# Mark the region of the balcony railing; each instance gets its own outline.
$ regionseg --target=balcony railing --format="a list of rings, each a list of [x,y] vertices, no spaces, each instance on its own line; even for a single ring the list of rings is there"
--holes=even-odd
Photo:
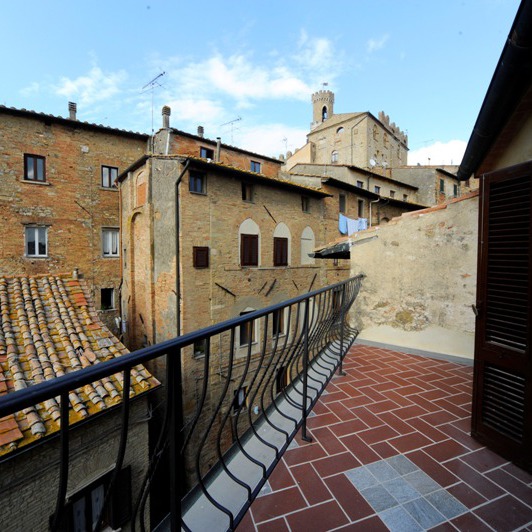
[[[156,375],[164,382],[157,401],[163,400],[166,410],[158,426],[159,438],[151,450],[148,471],[134,502],[130,528],[145,530],[145,511],[150,495],[170,491],[169,515],[158,525],[157,530],[234,530],[300,428],[304,439],[311,439],[306,427],[307,417],[336,369],[341,372],[343,358],[358,334],[348,323],[347,314],[359,291],[362,275],[345,281],[239,317],[28,388],[0,397],[0,418],[52,398],[61,397],[59,486],[52,530],[61,530],[65,521],[65,506],[69,467],[69,392],[116,373],[123,373],[124,390],[129,390],[132,367],[154,363],[165,368],[165,375]],[[128,440],[130,405],[129,393],[122,394],[121,436],[113,475],[106,492],[103,514],[123,464]],[[163,487],[154,478],[165,454],[170,459]]]

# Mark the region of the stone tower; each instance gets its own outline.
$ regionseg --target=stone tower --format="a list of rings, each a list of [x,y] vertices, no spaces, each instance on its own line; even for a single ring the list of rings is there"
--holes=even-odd
[[[334,93],[328,90],[321,90],[312,94],[313,114],[313,120],[311,124],[311,130],[333,115]]]

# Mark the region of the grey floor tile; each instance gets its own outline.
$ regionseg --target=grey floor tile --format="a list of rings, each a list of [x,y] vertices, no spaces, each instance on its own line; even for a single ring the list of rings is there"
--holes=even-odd
[[[378,514],[379,518],[383,521],[390,531],[395,532],[419,532],[423,530],[421,527],[402,506],[397,506],[383,511]]]
[[[420,470],[408,474],[402,477],[423,495],[442,489],[442,487],[431,478],[427,474]]]
[[[366,468],[381,482],[387,481],[399,477],[399,473],[385,461],[383,460],[366,465]]]
[[[360,491],[367,488],[372,487],[378,484],[377,480],[363,465],[362,467],[358,467],[346,472],[345,474],[355,487]]]
[[[448,519],[451,519],[469,510],[453,496],[445,490],[442,489],[426,495],[426,499],[439,511]]]
[[[425,529],[431,528],[446,521],[445,517],[439,512],[424,498],[420,498],[407,502],[403,506],[412,517]]]
[[[265,483],[260,491],[257,496],[259,497],[267,494],[272,492],[272,489],[270,483],[269,485],[269,481],[265,481],[267,482]]]
[[[393,479],[382,483],[383,487],[400,503],[408,502],[409,501],[421,497],[421,494],[410,484],[402,478],[400,477]]]
[[[417,466],[411,461],[403,455],[398,455],[390,457],[385,461],[396,470],[400,475],[404,475],[419,470],[418,466]]]
[[[376,512],[380,512],[387,509],[398,505],[397,501],[382,485],[378,485],[372,487],[361,490],[361,493],[370,505],[374,508]]]
[[[287,446],[287,450],[297,448],[299,447],[299,445],[295,438],[290,442],[290,443],[288,447]]]

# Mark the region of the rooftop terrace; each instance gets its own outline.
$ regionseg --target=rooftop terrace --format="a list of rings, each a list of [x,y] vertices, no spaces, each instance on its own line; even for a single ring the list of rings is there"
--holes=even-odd
[[[344,361],[345,376],[333,376],[307,422],[313,442],[304,442],[298,434],[237,529],[241,531],[398,530],[532,530],[532,476],[477,443],[469,436],[473,366],[356,344],[350,350]]]

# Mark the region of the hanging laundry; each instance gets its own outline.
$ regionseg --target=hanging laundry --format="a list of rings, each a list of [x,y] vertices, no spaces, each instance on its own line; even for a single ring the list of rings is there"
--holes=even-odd
[[[359,230],[359,225],[358,220],[347,218],[347,233],[349,236],[355,233]]]
[[[340,233],[344,235],[348,234],[348,229],[347,222],[348,218],[342,214],[340,213],[339,212],[339,217],[338,228]]]
[[[368,219],[363,218],[359,218],[358,221],[358,231],[362,231],[367,229],[368,227]]]

